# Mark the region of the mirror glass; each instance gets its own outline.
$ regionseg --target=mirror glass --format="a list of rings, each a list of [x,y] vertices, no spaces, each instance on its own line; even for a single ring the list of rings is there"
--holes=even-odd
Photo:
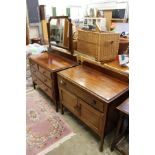
[[[63,18],[59,18],[57,19],[51,19],[50,22],[50,44],[53,45],[59,46],[65,48],[67,48],[68,50],[69,46],[69,23],[68,19]]]

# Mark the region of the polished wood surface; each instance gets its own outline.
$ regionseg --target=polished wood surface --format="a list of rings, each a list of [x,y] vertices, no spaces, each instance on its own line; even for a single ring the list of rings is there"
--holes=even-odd
[[[103,64],[104,67],[116,72],[123,74],[127,76],[129,76],[129,67],[125,66],[121,66],[117,60],[109,62]]]
[[[126,99],[123,103],[118,106],[117,109],[121,112],[125,113],[125,114],[129,115],[129,99]]]
[[[81,65],[70,69],[62,71],[58,74],[77,84],[78,85],[80,85],[84,89],[94,94],[103,100],[107,102],[110,102],[117,97],[128,90],[128,83],[123,82],[104,73],[100,72],[85,65]]]
[[[75,62],[68,59],[66,59],[58,55],[54,54],[50,53],[52,54],[50,54],[46,52],[47,53],[43,53],[36,55],[32,55],[30,58],[30,60],[32,60],[39,64],[48,70],[52,72],[53,71],[57,71],[70,67],[75,65]]]
[[[61,77],[63,76],[58,76],[58,83],[61,88],[63,88],[63,90],[65,90],[69,91],[73,94],[79,97],[84,101],[91,105],[92,106],[97,110],[102,111],[100,112],[104,112],[105,108],[103,102],[100,101],[97,97],[93,96],[85,90],[80,87],[76,87],[78,86],[72,83],[71,82],[70,80],[66,80],[66,78]]]

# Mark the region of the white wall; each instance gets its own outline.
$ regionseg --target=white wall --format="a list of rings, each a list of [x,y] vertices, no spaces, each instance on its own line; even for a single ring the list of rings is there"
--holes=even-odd
[[[128,0],[39,0],[39,5],[44,4],[42,5],[46,5],[46,14],[50,16],[52,15],[52,11],[51,7],[56,7],[57,9],[57,15],[66,15],[66,8],[70,6],[79,6],[81,7],[80,12],[80,17],[85,15],[86,13],[86,9],[92,8],[105,9],[127,9],[128,11]]]

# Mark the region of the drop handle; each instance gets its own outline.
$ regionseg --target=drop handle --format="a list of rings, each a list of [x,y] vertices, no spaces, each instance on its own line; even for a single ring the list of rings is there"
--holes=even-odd
[[[92,102],[92,105],[96,105],[97,103],[94,99]]]

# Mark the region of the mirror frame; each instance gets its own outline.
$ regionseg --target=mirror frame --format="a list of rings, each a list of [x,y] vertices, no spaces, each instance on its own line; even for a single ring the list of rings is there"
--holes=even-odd
[[[67,16],[51,16],[48,21],[47,25],[48,33],[49,46],[51,49],[51,45],[54,46],[59,47],[65,49],[67,49],[72,55],[73,53],[73,47],[72,32],[72,26],[71,19]],[[69,47],[68,48],[54,44],[50,43],[50,21],[53,19],[67,19],[69,22]]]

